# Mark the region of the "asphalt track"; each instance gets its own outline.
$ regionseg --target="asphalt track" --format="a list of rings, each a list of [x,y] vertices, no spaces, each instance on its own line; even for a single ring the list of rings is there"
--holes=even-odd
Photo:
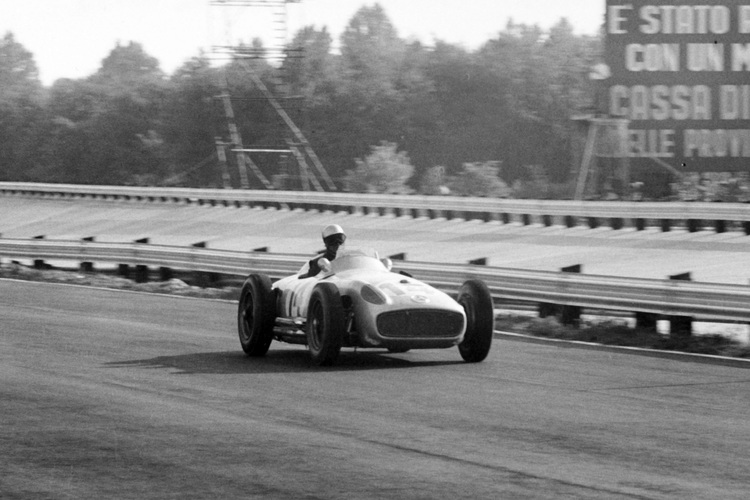
[[[498,339],[484,364],[463,364],[456,349],[389,354],[383,351],[344,351],[338,366],[325,369],[311,367],[305,349],[274,343],[266,359],[249,359],[241,352],[235,329],[235,306],[231,303],[58,285],[0,280],[0,499],[132,498],[429,499],[562,499],[642,498],[745,499],[750,485],[750,371],[743,368],[590,349]]]

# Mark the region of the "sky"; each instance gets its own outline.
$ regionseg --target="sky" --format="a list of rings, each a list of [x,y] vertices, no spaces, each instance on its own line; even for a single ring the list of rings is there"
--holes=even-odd
[[[259,37],[269,46],[275,46],[286,32],[288,37],[304,26],[312,25],[319,29],[325,26],[335,41],[359,8],[380,3],[402,39],[421,41],[429,46],[437,39],[474,50],[504,29],[509,17],[518,23],[535,24],[546,30],[565,16],[578,34],[596,34],[604,18],[605,0],[304,0],[286,5],[286,30],[273,31],[273,9],[268,7],[229,7],[212,5],[210,0],[0,0],[0,37],[11,31],[17,41],[33,54],[43,84],[50,85],[58,78],[84,78],[96,72],[104,59],[118,43],[139,42],[148,54],[159,60],[162,70],[169,74],[202,51],[209,53],[215,45],[229,45]]]

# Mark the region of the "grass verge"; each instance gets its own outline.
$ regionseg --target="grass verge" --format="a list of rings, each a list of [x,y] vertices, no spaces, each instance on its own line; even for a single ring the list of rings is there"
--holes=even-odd
[[[125,278],[102,273],[87,273],[52,269],[42,270],[32,268],[15,263],[0,264],[0,278],[16,279],[30,281],[60,283],[145,292],[204,298],[236,300],[241,290],[237,287],[207,288],[190,285],[179,279],[141,283]]]
[[[676,337],[662,334],[652,329],[632,328],[621,322],[608,320],[594,323],[583,323],[578,327],[562,325],[555,317],[541,318],[503,314],[496,318],[496,329],[540,337],[596,343],[600,344],[643,348],[742,358],[750,358],[750,347],[729,337],[717,334]]]

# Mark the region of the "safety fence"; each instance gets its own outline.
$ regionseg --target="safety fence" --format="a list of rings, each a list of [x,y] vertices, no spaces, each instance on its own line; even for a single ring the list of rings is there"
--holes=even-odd
[[[639,318],[661,317],[750,323],[750,286],[694,282],[675,279],[646,279],[591,275],[563,271],[557,272],[524,270],[474,265],[443,264],[395,260],[394,271],[404,271],[423,281],[450,292],[455,290],[469,277],[484,279],[496,300],[526,301],[541,304],[552,304],[569,311],[584,308],[632,312]],[[83,241],[0,239],[0,257],[40,260],[65,260],[87,263],[97,262],[218,273],[243,276],[253,272],[264,273],[276,278],[292,274],[298,270],[307,257],[299,255],[233,251],[193,247],[181,247],[135,243],[112,243]]]
[[[467,197],[410,195],[391,195],[358,193],[206,189],[25,183],[0,182],[0,195],[127,200],[155,203],[190,203],[240,207],[245,206],[282,209],[327,210],[386,215],[456,219],[474,219],[505,222],[517,221],[524,224],[563,225],[571,227],[581,224],[591,227],[609,226],[616,230],[628,226],[643,229],[649,225],[658,225],[665,232],[677,224],[691,231],[697,231],[709,225],[717,232],[740,229],[750,236],[750,203],[667,202],[578,201],[566,200],[525,200]]]

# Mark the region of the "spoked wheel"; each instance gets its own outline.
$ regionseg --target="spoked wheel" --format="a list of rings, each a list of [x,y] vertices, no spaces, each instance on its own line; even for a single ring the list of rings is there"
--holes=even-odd
[[[272,341],[275,318],[275,311],[274,294],[271,287],[271,281],[268,276],[259,274],[251,274],[243,285],[240,296],[238,310],[238,333],[243,350],[248,356],[259,357],[265,355],[269,348]]]
[[[309,351],[313,362],[320,366],[329,366],[335,363],[341,349],[345,326],[345,315],[340,295],[336,286],[330,283],[319,283],[313,290],[308,308],[307,327],[307,338]]]
[[[467,319],[467,326],[464,339],[458,346],[462,358],[468,362],[481,362],[486,358],[490,350],[494,331],[494,308],[491,293],[482,280],[471,279],[466,281],[460,288],[457,301],[464,307]]]

